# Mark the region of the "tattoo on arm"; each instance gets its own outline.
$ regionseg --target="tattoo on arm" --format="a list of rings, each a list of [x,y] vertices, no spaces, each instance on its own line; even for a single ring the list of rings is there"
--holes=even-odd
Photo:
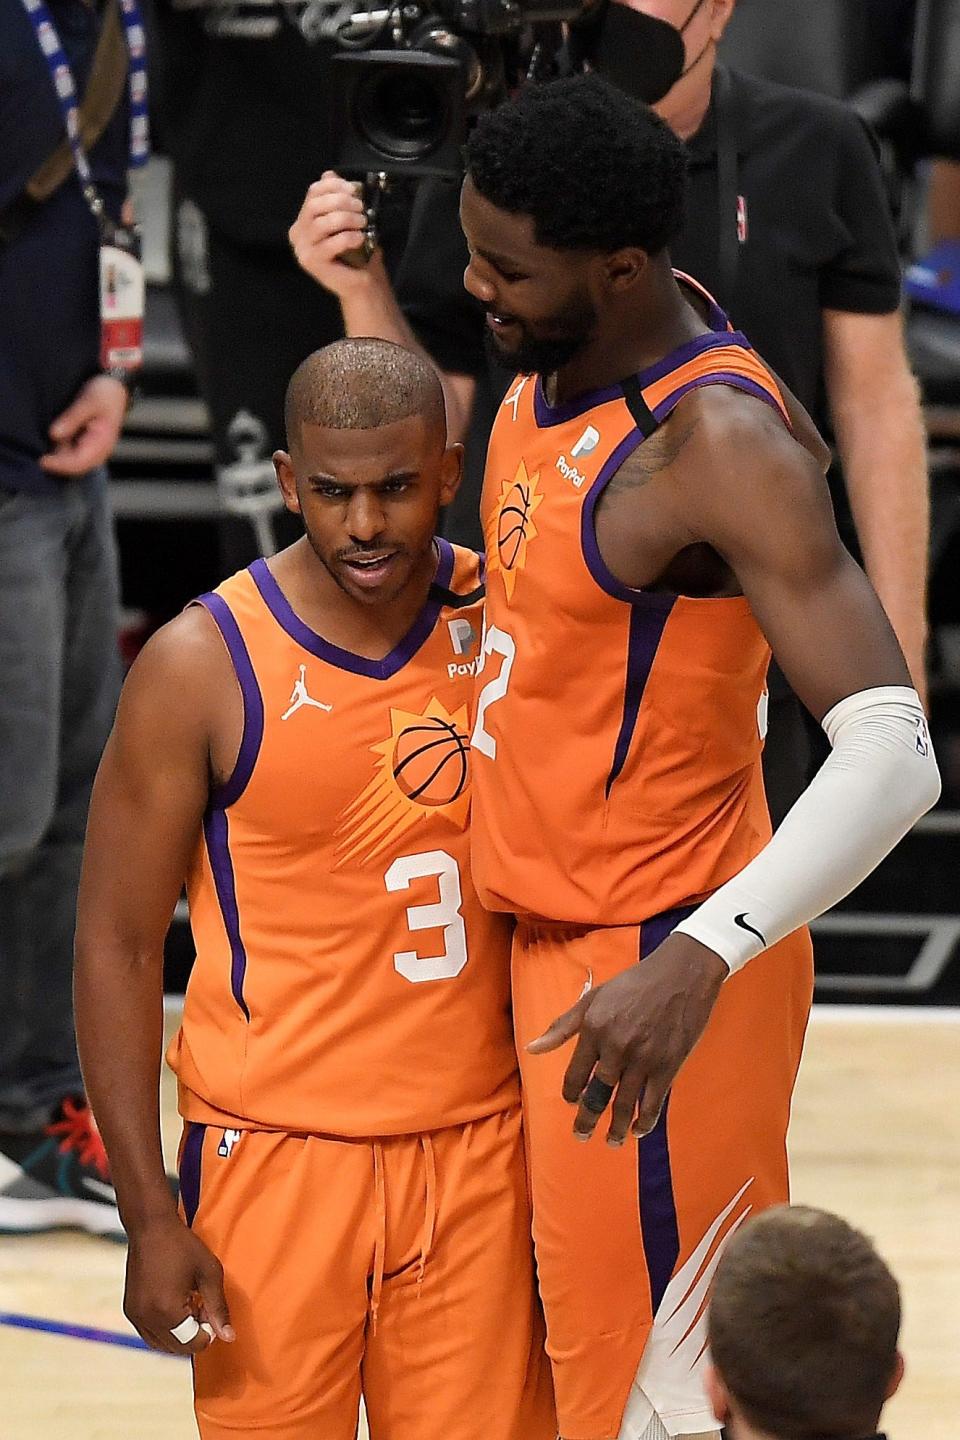
[[[658,473],[672,466],[700,424],[700,417],[696,416],[673,426],[666,424],[640,444],[624,462],[609,483],[606,493],[611,494],[642,487]]]

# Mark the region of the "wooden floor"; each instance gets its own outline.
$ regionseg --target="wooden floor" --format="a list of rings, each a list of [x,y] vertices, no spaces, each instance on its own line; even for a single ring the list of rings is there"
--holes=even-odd
[[[795,1199],[835,1209],[869,1231],[900,1278],[904,1290],[907,1379],[884,1419],[893,1440],[955,1440],[960,1398],[960,1016],[945,1012],[820,1010],[815,1012],[796,1096],[792,1137]],[[0,1239],[0,1440],[189,1440],[193,1435],[188,1364],[95,1339],[17,1327],[11,1317],[35,1317],[56,1326],[98,1327],[119,1336],[127,1329],[120,1310],[124,1250],[109,1242],[64,1233],[33,1239]],[[177,1135],[171,1090],[165,1079],[165,1139],[171,1158]]]

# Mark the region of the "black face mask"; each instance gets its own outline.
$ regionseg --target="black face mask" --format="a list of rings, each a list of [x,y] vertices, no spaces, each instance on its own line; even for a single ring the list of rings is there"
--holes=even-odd
[[[625,93],[651,106],[660,101],[679,80],[699,63],[711,42],[707,43],[691,63],[684,68],[685,52],[682,36],[705,0],[697,0],[680,30],[663,20],[638,12],[618,0],[609,0],[591,34],[583,37],[581,55],[595,71]]]

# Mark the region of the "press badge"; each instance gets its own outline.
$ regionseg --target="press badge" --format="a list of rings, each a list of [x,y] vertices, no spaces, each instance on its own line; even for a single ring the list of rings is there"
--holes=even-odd
[[[145,294],[144,272],[139,253],[139,242],[135,230],[120,226],[111,226],[106,230],[99,252],[101,332],[100,363],[104,371],[135,371],[141,367],[143,356],[143,325]]]

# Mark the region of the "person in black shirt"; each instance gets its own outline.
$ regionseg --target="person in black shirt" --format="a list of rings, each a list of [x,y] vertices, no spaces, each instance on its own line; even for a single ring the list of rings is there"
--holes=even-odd
[[[876,1430],[883,1407],[900,1386],[905,1366],[898,1348],[901,1308],[898,1283],[867,1237],[836,1215],[806,1206],[778,1206],[746,1222],[728,1242],[713,1282],[707,1322],[711,1360],[706,1373],[706,1390],[727,1440],[796,1440],[829,1435],[834,1440],[885,1440]]]
[[[235,6],[221,0],[187,6],[176,0],[153,0],[158,83],[155,87],[158,137],[174,163],[174,255],[179,294],[199,389],[208,409],[216,466],[230,466],[246,448],[264,463],[264,507],[279,546],[295,538],[299,528],[280,507],[269,457],[283,442],[283,401],[288,377],[307,354],[342,335],[340,313],[332,297],[308,281],[291,258],[286,236],[305,188],[330,156],[328,89],[329,41],[308,39],[299,27],[299,10],[290,6]],[[225,574],[254,558],[261,548],[250,521],[231,514],[220,523],[221,567]]]
[[[21,0],[8,0],[0,9],[0,1230],[26,1232],[73,1224],[96,1233],[122,1233],[106,1157],[86,1100],[76,1049],[71,991],[74,925],[83,837],[93,778],[113,720],[120,680],[118,574],[104,466],[116,442],[126,409],[127,389],[119,377],[101,372],[98,282],[100,234],[72,163],[42,201],[34,193],[37,178],[64,142],[64,121],[42,46]],[[116,101],[107,103],[86,144],[93,182],[110,220],[119,222],[127,189],[128,135],[127,54],[114,1],[48,0],[49,13],[83,107],[95,68]],[[104,62],[100,39],[112,24],[117,36],[114,59]]]
[[[841,102],[731,72],[716,65],[716,48],[735,0],[614,0],[612,11],[621,22],[629,8],[642,23],[654,17],[682,32],[685,72],[654,108],[688,144],[691,170],[686,223],[672,251],[674,264],[703,282],[822,427],[835,435],[864,564],[891,620],[919,690],[924,694],[925,586],[929,519],[924,435],[917,389],[906,357],[899,311],[900,271],[893,231],[871,138],[859,118]],[[491,380],[483,344],[484,312],[460,284],[468,257],[457,220],[459,186],[443,181],[425,181],[417,198],[394,296],[384,267],[375,261],[363,272],[333,262],[364,223],[358,201],[351,206],[345,183],[329,175],[309,191],[290,238],[302,266],[340,297],[347,333],[374,333],[409,344],[416,337],[442,372],[453,433],[469,437],[467,479],[451,526],[458,536],[480,543],[475,512],[482,434],[509,378]],[[777,822],[800,793],[809,767],[809,744],[799,708],[775,670],[765,766],[771,810]],[[635,52],[638,95],[647,41],[625,31],[619,54]],[[632,68],[621,63],[612,79],[634,89]],[[346,231],[334,230],[338,218],[350,217]],[[480,412],[470,423],[475,398]]]

